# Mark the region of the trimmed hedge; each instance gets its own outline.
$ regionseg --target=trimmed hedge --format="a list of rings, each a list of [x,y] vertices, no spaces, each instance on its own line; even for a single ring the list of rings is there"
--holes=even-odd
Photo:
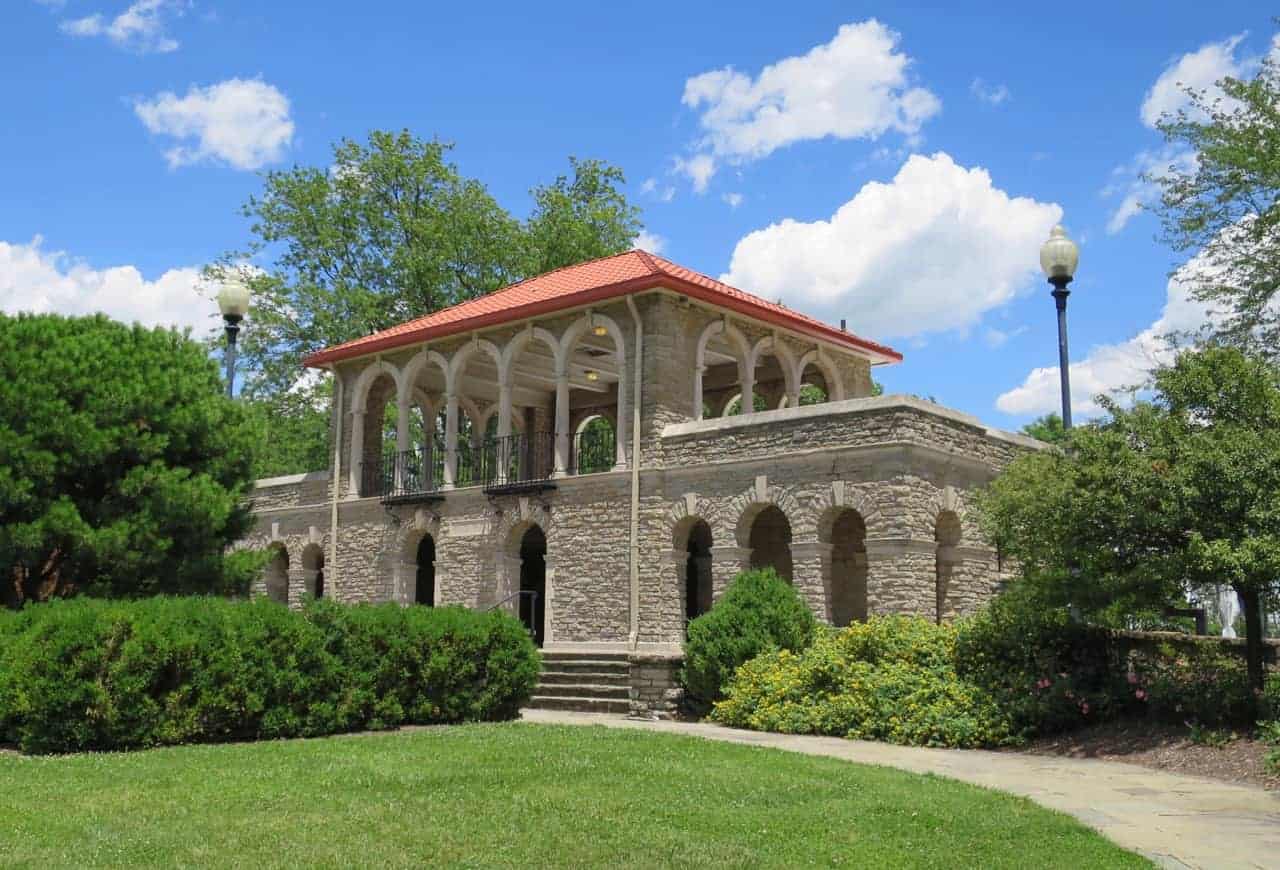
[[[690,622],[684,650],[685,659],[680,678],[689,696],[696,702],[709,705],[721,699],[725,688],[739,666],[760,654],[777,649],[799,651],[812,643],[816,624],[813,615],[794,589],[771,568],[743,572],[736,577],[710,611]]]
[[[31,606],[0,621],[0,736],[32,753],[122,749],[171,744],[311,736],[395,726],[513,718],[535,687],[540,658],[523,625],[506,614],[457,608],[406,608],[394,604],[349,606],[318,600],[295,612],[267,600],[235,601],[210,597],[160,597],[133,601],[71,600]]]
[[[954,666],[955,628],[916,617],[875,617],[842,630],[822,630],[811,647],[799,652],[777,650],[766,653],[741,666],[727,689],[726,698],[715,705],[710,718],[730,726],[788,733],[829,735],[921,746],[973,747],[999,745],[1014,741],[1008,718],[976,684],[958,678]]]

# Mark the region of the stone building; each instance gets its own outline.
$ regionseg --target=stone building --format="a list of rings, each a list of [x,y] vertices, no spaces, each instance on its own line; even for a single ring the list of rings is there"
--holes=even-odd
[[[293,604],[312,594],[339,599],[508,608],[527,622],[566,690],[546,689],[544,702],[612,707],[663,707],[689,619],[706,610],[737,572],[770,564],[793,583],[820,619],[840,626],[872,614],[913,613],[945,620],[971,611],[991,595],[1001,578],[1000,556],[981,536],[965,510],[966,500],[1016,453],[1039,442],[991,429],[967,415],[907,396],[873,396],[872,367],[901,361],[896,351],[638,250],[548,273],[425,317],[316,353],[305,362],[335,376],[331,470],[259,481],[252,497],[258,524],[250,543],[277,550],[259,591]],[[596,676],[575,688],[575,671]]]

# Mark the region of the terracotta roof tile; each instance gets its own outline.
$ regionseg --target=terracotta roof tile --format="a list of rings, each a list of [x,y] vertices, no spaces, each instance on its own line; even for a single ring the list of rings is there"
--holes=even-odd
[[[315,366],[532,316],[666,285],[709,302],[805,333],[815,334],[833,342],[892,361],[900,360],[902,356],[891,348],[847,333],[776,303],[772,303],[643,250],[634,250],[558,269],[509,286],[486,295],[313,354],[304,360],[304,365]]]

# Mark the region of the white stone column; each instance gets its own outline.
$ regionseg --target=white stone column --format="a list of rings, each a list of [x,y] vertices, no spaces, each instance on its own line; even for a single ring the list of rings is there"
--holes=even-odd
[[[362,494],[361,477],[363,462],[364,430],[365,426],[365,410],[357,410],[352,412],[351,441],[349,467],[349,498],[359,498]]]
[[[748,362],[742,365],[740,375],[741,386],[740,401],[740,415],[754,412],[754,366]]]
[[[617,392],[616,457],[615,470],[622,470],[627,468],[627,451],[630,446],[631,416],[629,399],[631,388],[628,376],[629,368],[621,358],[621,351],[619,355],[619,379],[617,387]]]
[[[445,452],[444,475],[443,488],[452,489],[456,482],[459,401],[456,394],[451,392],[446,394]]]
[[[569,384],[567,370],[561,369],[556,371],[555,430],[555,477],[563,477],[568,473],[570,458],[570,433]]]
[[[704,390],[704,379],[706,371],[706,365],[699,365],[694,372],[694,389],[693,398],[694,406],[692,420],[703,420]]]
[[[500,373],[501,380],[499,384],[499,403],[497,436],[502,439],[512,435],[512,393],[509,378],[504,373]]]
[[[397,491],[403,490],[405,469],[404,454],[410,450],[410,404],[406,396],[397,396],[397,422],[396,455],[393,466],[394,472],[394,486]]]

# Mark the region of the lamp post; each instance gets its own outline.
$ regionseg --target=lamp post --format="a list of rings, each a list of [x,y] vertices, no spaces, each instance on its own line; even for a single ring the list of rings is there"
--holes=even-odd
[[[218,304],[224,320],[227,339],[225,358],[227,389],[227,397],[233,397],[237,339],[240,325],[249,307],[250,291],[247,285],[239,278],[233,277],[223,280],[217,296]]]
[[[1056,305],[1057,313],[1062,412],[1064,430],[1072,427],[1066,311],[1067,300],[1070,291],[1066,288],[1072,281],[1079,257],[1078,246],[1068,238],[1063,227],[1059,225],[1052,229],[1049,239],[1045,241],[1040,250],[1040,262],[1050,284],[1054,287],[1052,292]]]

